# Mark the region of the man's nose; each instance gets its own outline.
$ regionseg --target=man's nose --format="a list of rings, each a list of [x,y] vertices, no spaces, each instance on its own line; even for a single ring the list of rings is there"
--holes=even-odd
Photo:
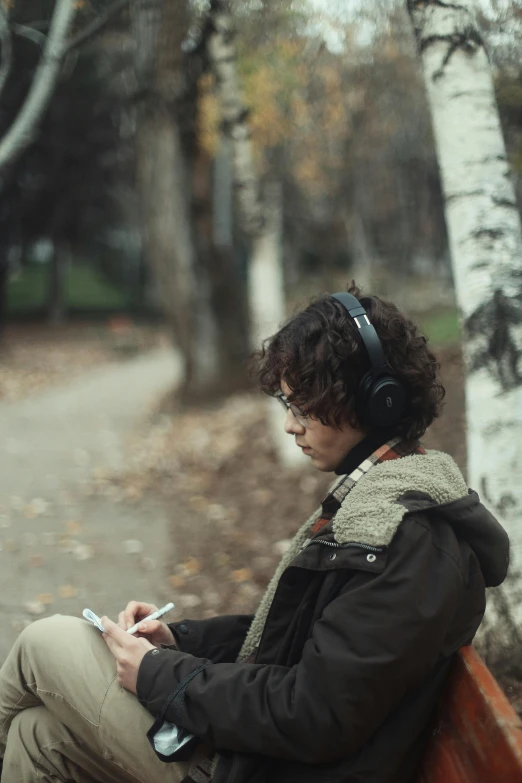
[[[296,418],[289,408],[284,422],[284,431],[288,434],[304,434],[305,428]]]

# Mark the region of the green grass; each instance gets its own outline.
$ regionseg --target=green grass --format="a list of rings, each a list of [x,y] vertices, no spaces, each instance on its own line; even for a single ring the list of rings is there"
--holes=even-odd
[[[94,268],[85,264],[74,264],[68,271],[66,283],[66,304],[68,309],[95,310],[104,310],[111,311],[125,309],[130,305],[129,296],[110,283]],[[19,277],[10,280],[7,294],[8,314],[21,314],[44,310],[46,306],[49,281],[50,267],[46,264],[32,264],[23,270]]]
[[[75,308],[121,309],[126,307],[130,304],[128,295],[109,282],[94,269],[89,266],[76,265],[71,268],[68,290],[68,302],[70,307]]]
[[[435,347],[457,344],[460,340],[460,328],[457,310],[453,308],[445,308],[440,310],[431,311],[427,313],[417,313],[415,319],[423,332],[430,340]]]

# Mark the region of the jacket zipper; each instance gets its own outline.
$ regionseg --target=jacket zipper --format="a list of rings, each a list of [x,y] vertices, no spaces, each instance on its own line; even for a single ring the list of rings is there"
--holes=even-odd
[[[301,552],[309,546],[313,544],[322,544],[330,547],[343,549],[351,546],[360,548],[367,551],[376,552],[381,552],[385,551],[386,547],[377,547],[359,542],[349,542],[342,544],[321,539],[306,539],[301,547],[300,552]],[[273,608],[274,601],[273,599],[267,615],[261,637],[258,644],[257,651],[258,653],[261,648],[270,614]]]
[[[343,544],[332,542],[322,539],[307,539],[301,548],[301,552],[302,551],[309,546],[313,544],[321,544],[335,548],[346,548],[352,546],[361,548],[370,551],[376,552],[380,552],[384,551],[385,547],[377,547],[370,545],[365,544],[358,542],[350,542]]]
[[[358,542],[349,542],[345,544],[341,544],[321,539],[307,539],[303,544],[300,551],[302,551],[309,546],[313,544],[321,544],[335,548],[346,548],[352,546],[358,547],[362,549],[374,552],[381,552],[385,551],[386,547],[378,547]],[[261,637],[257,649],[257,653],[261,648],[264,638],[266,629],[268,625],[268,620],[273,607],[274,601],[272,601],[265,623]]]

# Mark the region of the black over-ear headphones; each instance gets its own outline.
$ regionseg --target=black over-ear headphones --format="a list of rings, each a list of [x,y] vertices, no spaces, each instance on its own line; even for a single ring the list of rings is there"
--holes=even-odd
[[[344,306],[355,324],[370,359],[371,369],[363,376],[356,395],[356,413],[362,424],[377,427],[389,427],[396,424],[405,410],[407,397],[405,388],[401,382],[394,374],[386,359],[379,339],[375,329],[371,323],[364,308],[353,294],[341,292],[330,295]]]

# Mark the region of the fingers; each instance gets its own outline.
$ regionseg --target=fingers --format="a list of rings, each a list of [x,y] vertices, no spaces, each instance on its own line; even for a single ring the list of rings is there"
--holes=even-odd
[[[161,627],[161,623],[157,620],[148,620],[148,621],[140,623],[137,630],[138,633],[145,633],[148,635],[152,635],[156,633]]]
[[[156,611],[158,607],[152,604],[134,601],[130,601],[123,612],[123,618],[124,624],[120,627],[126,629],[132,626],[142,618]]]
[[[127,641],[132,638],[129,634],[106,616],[102,616],[102,624],[105,629],[106,635],[116,642],[120,646],[124,645]]]

